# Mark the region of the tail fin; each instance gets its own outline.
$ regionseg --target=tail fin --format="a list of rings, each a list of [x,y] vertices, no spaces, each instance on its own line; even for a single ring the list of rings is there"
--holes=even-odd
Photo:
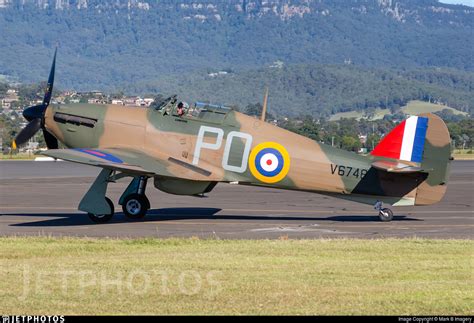
[[[391,131],[375,148],[371,153],[372,155],[406,161],[419,163],[422,161],[422,157],[428,125],[428,117],[412,116],[402,122]]]
[[[450,138],[448,129],[442,119],[435,115],[430,113],[410,117],[401,123],[390,132],[375,148],[370,154],[374,156],[392,159],[402,162],[407,162],[415,166],[419,166],[421,172],[427,175],[422,182],[418,184],[416,192],[415,205],[426,205],[433,204],[441,200],[445,193],[449,174],[449,164],[451,155]]]

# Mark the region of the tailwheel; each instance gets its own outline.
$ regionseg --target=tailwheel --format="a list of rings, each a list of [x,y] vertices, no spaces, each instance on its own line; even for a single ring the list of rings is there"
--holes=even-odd
[[[122,208],[124,213],[128,218],[133,219],[140,219],[144,217],[150,207],[150,203],[148,199],[144,194],[133,193],[125,197],[123,201]]]
[[[97,223],[105,223],[109,222],[112,218],[114,214],[114,205],[112,201],[107,197],[105,197],[105,199],[109,206],[110,206],[111,212],[110,214],[96,214],[88,213],[89,218],[94,222]]]
[[[387,208],[383,208],[379,210],[379,217],[382,222],[390,222],[393,218],[393,213],[391,209]]]

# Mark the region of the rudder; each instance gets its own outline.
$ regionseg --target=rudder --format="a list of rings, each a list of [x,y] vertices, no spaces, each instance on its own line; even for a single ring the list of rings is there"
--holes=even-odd
[[[449,175],[451,156],[451,140],[447,126],[441,118],[433,114],[428,113],[419,115],[428,119],[428,125],[424,147],[423,157],[421,162],[421,166],[424,171],[428,173],[427,177],[418,187],[415,201],[415,205],[428,205],[440,202],[446,192]]]

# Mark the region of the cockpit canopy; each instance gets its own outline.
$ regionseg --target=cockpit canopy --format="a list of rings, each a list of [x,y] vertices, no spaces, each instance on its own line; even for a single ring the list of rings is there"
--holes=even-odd
[[[202,102],[197,102],[187,110],[187,116],[205,121],[218,123],[223,122],[226,116],[231,110],[231,108],[222,105],[218,105]]]
[[[228,107],[221,105],[212,104],[207,102],[197,102],[190,106],[183,104],[184,108],[180,111],[178,107],[179,106],[176,95],[174,95],[166,99],[160,106],[157,110],[162,111],[163,115],[171,115],[176,117],[180,117],[188,119],[194,119],[212,123],[222,123],[227,115],[232,109]]]

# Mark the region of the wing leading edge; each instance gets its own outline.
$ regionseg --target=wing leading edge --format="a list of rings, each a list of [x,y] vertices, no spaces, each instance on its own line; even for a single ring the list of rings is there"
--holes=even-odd
[[[89,165],[136,175],[155,176],[178,178],[201,181],[204,180],[209,181],[212,177],[212,172],[189,164],[184,161],[179,161],[173,158],[165,156],[151,156],[140,151],[120,148],[105,148],[107,149],[97,148],[92,149],[86,148],[79,148],[77,149],[55,149],[42,152],[43,155],[72,162]]]

